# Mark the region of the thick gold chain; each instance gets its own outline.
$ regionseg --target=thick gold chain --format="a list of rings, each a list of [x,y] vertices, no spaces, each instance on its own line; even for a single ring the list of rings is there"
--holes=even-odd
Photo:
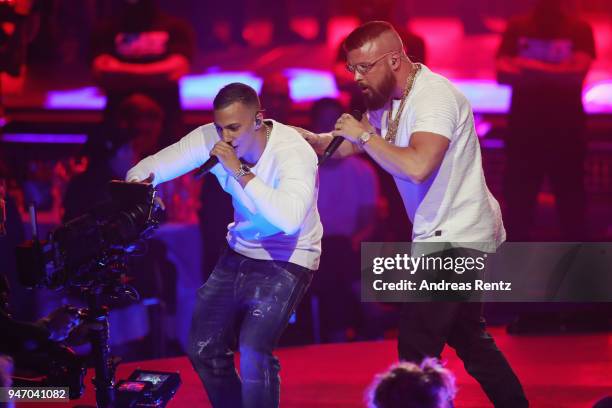
[[[421,68],[421,64],[415,62],[414,68],[408,78],[406,86],[403,93],[399,108],[394,118],[392,118],[393,103],[389,108],[387,120],[388,125],[387,132],[384,139],[390,143],[394,144],[399,126],[401,115],[410,92],[412,88],[417,74]]]

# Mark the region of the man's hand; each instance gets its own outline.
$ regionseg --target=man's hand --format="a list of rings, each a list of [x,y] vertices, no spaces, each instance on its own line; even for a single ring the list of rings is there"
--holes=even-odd
[[[292,126],[306,141],[310,144],[317,154],[322,155],[326,148],[328,146],[332,139],[331,133],[326,133],[318,134],[307,130],[300,127]]]
[[[154,173],[150,173],[148,177],[140,182],[145,183],[152,184],[155,178],[155,174]]]
[[[218,141],[210,152],[210,156],[216,156],[219,160],[219,161],[225,169],[225,170],[231,174],[235,174],[239,170],[241,163],[236,154],[234,148],[230,144],[223,141]]]
[[[155,178],[155,174],[150,172],[148,177],[142,180],[140,180],[134,175],[129,176],[129,171],[128,174],[128,178],[125,180],[131,183],[149,183],[149,184],[153,183],[153,182]]]
[[[155,174],[153,173],[149,173],[149,175],[146,179],[142,180],[138,180],[138,179],[134,177],[127,180],[128,182],[133,183],[137,182],[144,183],[152,184],[155,179]],[[155,196],[154,201],[157,207],[158,207],[163,211],[165,211],[166,207],[164,202],[163,201],[160,196]]]
[[[57,342],[65,340],[73,329],[81,323],[78,311],[75,307],[64,306],[55,310],[47,316],[37,322],[45,327],[46,327],[50,334],[49,339]]]
[[[372,131],[373,129],[365,115],[364,116],[361,121],[356,120],[352,115],[345,113],[337,120],[334,131],[332,132],[332,136],[341,136],[350,142],[355,144],[358,143],[359,137],[362,133]]]

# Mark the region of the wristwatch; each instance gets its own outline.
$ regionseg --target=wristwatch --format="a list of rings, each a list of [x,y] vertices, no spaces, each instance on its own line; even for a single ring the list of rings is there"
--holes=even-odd
[[[373,135],[373,132],[364,131],[359,137],[358,140],[360,144],[360,146],[364,146],[370,140]]]
[[[233,174],[232,173],[233,178],[237,181],[242,177],[249,174],[253,174],[252,173],[249,167],[244,164],[241,164],[238,170]]]

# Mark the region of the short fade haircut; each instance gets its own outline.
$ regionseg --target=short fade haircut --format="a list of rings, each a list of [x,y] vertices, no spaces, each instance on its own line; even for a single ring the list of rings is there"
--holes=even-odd
[[[385,21],[370,21],[358,27],[349,34],[343,42],[343,48],[345,53],[360,48],[365,44],[377,38],[382,34],[389,31],[397,33],[393,26],[389,23]]]
[[[213,105],[214,110],[220,110],[236,102],[240,102],[246,106],[253,107],[259,110],[261,105],[257,94],[255,90],[246,84],[235,82],[236,83],[231,83],[223,87],[214,98]]]

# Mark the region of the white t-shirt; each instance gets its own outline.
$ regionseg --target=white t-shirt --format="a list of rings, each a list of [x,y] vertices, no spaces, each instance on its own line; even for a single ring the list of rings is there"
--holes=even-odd
[[[210,171],[217,177],[222,188],[232,196],[234,211],[234,222],[228,225],[227,239],[231,248],[242,255],[255,259],[288,261],[313,270],[318,269],[323,231],[317,208],[317,157],[310,145],[292,128],[278,122],[266,120],[273,125],[269,140],[259,160],[251,170],[256,177],[243,188],[219,163]],[[154,184],[162,183],[184,174],[202,165],[210,157],[209,153],[219,138],[213,123],[196,128],[176,143],[141,161],[127,173],[126,180],[139,181],[147,178],[150,173],[155,173]]]
[[[475,131],[472,109],[467,99],[445,78],[422,65],[406,102],[400,121],[395,144],[404,147],[409,145],[411,135],[415,132],[432,132],[448,138],[450,143],[439,169],[420,185],[395,176],[396,183],[413,226],[413,242],[443,242],[460,243],[464,245],[492,253],[506,238],[499,205],[488,189],[485,181],[478,138]],[[369,119],[372,125],[381,130],[382,136],[387,134],[389,105],[377,111],[369,112]],[[393,100],[393,117],[399,107],[400,100]]]

